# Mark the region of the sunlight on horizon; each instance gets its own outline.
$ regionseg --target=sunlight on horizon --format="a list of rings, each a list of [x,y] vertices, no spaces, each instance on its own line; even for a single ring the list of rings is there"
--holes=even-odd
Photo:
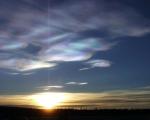
[[[33,103],[37,105],[38,106],[39,106],[44,109],[52,109],[56,107],[57,106],[58,106],[64,102],[68,99],[68,96],[64,93],[54,93],[46,92],[44,93],[39,93],[31,96],[31,98],[33,101]]]
[[[118,109],[127,108],[136,108],[134,109],[141,108],[149,108],[150,104],[146,102],[145,103],[143,98],[143,100],[140,99],[141,102],[142,100],[144,104],[139,104],[139,102],[135,102],[133,105],[133,102],[124,102],[124,100],[129,100],[128,96],[130,96],[130,99],[134,99],[134,96],[138,94],[142,95],[144,96],[147,91],[143,90],[142,94],[138,89],[135,90],[126,91],[128,90],[116,91],[114,91],[98,93],[77,93],[57,92],[44,92],[34,93],[23,95],[6,95],[0,96],[0,105],[8,106],[11,105],[16,106],[33,108],[40,109],[50,110],[60,108],[66,109],[67,108],[86,108],[90,109],[101,108],[107,109],[108,108],[112,109],[113,108],[120,108]],[[114,95],[116,101],[112,101],[114,100]],[[139,99],[136,100],[139,101]]]

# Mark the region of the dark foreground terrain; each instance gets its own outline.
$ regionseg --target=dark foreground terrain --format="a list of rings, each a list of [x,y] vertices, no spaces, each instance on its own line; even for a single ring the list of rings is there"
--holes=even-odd
[[[150,120],[150,110],[74,110],[70,109],[62,110],[59,109],[59,110],[48,111],[36,109],[27,108],[13,107],[0,107],[0,120]]]

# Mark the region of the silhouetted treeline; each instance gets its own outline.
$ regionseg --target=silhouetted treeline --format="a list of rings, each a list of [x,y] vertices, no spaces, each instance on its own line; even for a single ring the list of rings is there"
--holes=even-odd
[[[135,109],[130,110],[126,109],[119,109],[121,110],[115,109],[103,109],[97,110],[99,109],[91,110],[84,110],[66,109],[58,109],[47,111],[39,109],[30,108],[14,107],[9,107],[1,106],[0,109],[0,120],[150,120],[150,110],[146,109],[139,109],[135,110]]]

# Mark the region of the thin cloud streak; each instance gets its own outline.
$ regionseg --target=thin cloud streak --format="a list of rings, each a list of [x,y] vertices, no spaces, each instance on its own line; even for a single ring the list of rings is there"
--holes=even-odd
[[[86,67],[84,68],[79,69],[79,71],[90,70],[88,69],[91,69]]]
[[[87,85],[89,83],[87,82],[67,82],[66,85],[80,85],[78,86],[82,85],[80,86],[84,85]]]
[[[95,60],[90,60],[84,63],[87,67],[86,67],[79,69],[79,71],[90,70],[88,69],[99,68],[106,68],[111,67],[112,63],[111,61],[103,59],[93,59]]]
[[[45,86],[41,86],[37,88],[39,89],[46,90],[56,89],[60,89],[64,88],[64,86],[56,85],[49,85]]]

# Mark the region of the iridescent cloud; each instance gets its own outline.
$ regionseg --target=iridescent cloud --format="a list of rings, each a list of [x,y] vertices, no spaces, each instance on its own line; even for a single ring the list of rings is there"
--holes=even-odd
[[[15,59],[1,60],[0,61],[0,67],[6,69],[10,69],[18,71],[27,71],[36,69],[47,68],[56,66],[56,64],[54,63],[48,63],[40,61],[32,60],[28,59],[24,59],[16,58]]]
[[[109,4],[111,7],[111,2],[107,4],[103,1],[98,2],[99,4],[94,0],[85,0],[87,1],[78,0],[70,2],[69,1],[64,4],[55,5],[52,7],[48,7],[45,1],[42,6],[40,1],[36,2],[33,0],[29,1],[21,0],[15,3],[2,2],[1,6],[0,17],[2,21],[0,24],[0,51],[4,54],[8,52],[12,55],[7,57],[16,56],[20,58],[16,60],[13,59],[7,61],[9,64],[0,65],[1,68],[10,68],[16,70],[30,70],[55,66],[54,63],[46,63],[49,62],[56,62],[54,61],[62,62],[79,61],[83,61],[88,60],[93,57],[94,53],[98,51],[101,52],[109,50],[118,42],[113,38],[117,38],[125,36],[142,36],[150,32],[150,23],[147,19],[142,17],[136,10],[129,8],[127,10],[126,6],[119,5],[115,5],[113,10],[109,9]],[[12,65],[12,61],[16,61],[22,64],[22,60],[24,57],[29,61],[29,65],[22,65],[26,68],[17,67],[19,66],[16,64]],[[99,61],[102,63],[88,63],[93,65],[93,67],[103,66],[109,66],[110,63]],[[39,49],[35,54],[32,50],[29,54],[26,49],[28,49],[31,44],[34,50],[34,46],[38,46]],[[21,52],[22,56],[17,54]],[[19,6],[16,9],[16,4]],[[4,63],[3,58],[1,61]],[[49,1],[51,5],[52,1]]]
[[[73,40],[68,40],[60,42],[51,46],[47,48],[45,48],[39,52],[39,59],[42,59],[46,61],[80,61],[87,60],[92,57],[94,52],[99,51],[103,51],[107,50],[112,47],[111,46],[110,44],[104,43],[101,41],[95,38],[81,39],[77,38]]]

